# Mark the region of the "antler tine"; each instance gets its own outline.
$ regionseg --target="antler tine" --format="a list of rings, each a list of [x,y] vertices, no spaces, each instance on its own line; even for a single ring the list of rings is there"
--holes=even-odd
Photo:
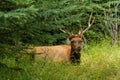
[[[66,33],[66,31],[62,29],[59,30],[63,32]]]
[[[65,33],[70,35],[72,33],[68,32],[64,31],[66,30],[61,29],[59,30]]]
[[[93,23],[95,19],[95,16],[92,21],[91,21],[93,13],[92,11],[88,21],[88,26],[83,32],[83,33],[87,31],[91,26]]]
[[[78,34],[82,34],[83,32],[82,28],[81,30],[79,30]]]

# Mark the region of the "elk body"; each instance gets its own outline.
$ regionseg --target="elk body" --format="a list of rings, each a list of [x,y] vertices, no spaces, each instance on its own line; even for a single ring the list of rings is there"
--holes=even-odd
[[[53,60],[55,62],[59,62],[64,61],[62,62],[67,61],[75,62],[79,63],[80,61],[80,52],[81,48],[82,38],[80,34],[75,34],[77,35],[71,35],[70,34],[69,39],[71,43],[71,45],[64,45],[50,46],[42,46],[34,47],[35,54],[36,53],[38,54],[35,55],[35,59],[41,58],[50,59],[48,60]]]
[[[56,46],[40,46],[33,48],[35,49],[35,53],[39,53],[35,55],[35,59],[43,58],[46,59],[51,60],[55,62],[68,61],[70,60],[71,47],[68,45],[60,45]]]

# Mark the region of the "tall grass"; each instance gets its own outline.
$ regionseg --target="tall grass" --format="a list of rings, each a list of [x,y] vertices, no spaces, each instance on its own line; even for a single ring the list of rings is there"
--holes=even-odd
[[[29,64],[27,60],[25,61],[26,57],[20,64],[21,64],[20,66],[24,69],[20,71],[19,70],[15,71],[15,70],[7,72],[7,71],[5,72],[2,70],[3,75],[7,75],[0,78],[3,78],[0,80],[8,80],[6,79],[15,80],[120,80],[120,47],[115,46],[110,46],[108,43],[104,42],[103,43],[92,46],[88,46],[83,49],[81,53],[82,54],[81,59],[82,60],[81,64],[77,64],[65,63],[55,63],[48,61],[40,60],[31,64]],[[11,65],[10,64],[11,63],[13,65],[12,61],[10,62],[9,60],[9,64],[8,61],[7,64]],[[10,76],[7,76],[8,75]]]

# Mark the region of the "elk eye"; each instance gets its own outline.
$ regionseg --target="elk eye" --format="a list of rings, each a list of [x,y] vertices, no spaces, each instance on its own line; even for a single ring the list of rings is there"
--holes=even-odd
[[[75,41],[71,41],[71,43],[75,43]]]
[[[78,43],[81,43],[83,41],[78,41]]]

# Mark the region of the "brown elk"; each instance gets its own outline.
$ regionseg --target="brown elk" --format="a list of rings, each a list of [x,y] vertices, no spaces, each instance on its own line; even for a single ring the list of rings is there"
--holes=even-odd
[[[68,37],[71,43],[70,45],[64,45],[50,46],[42,46],[34,47],[34,51],[36,55],[35,54],[35,59],[42,58],[48,59],[49,60],[53,60],[54,62],[69,61],[74,63],[75,62],[79,63],[81,60],[80,61],[81,57],[81,53],[80,55],[82,40],[82,36],[84,32],[85,32],[90,28],[94,21],[94,18],[91,22],[92,14],[93,13],[91,13],[88,23],[88,27],[84,30],[83,31],[79,31],[78,34],[72,34],[68,33],[69,35]],[[67,33],[65,30],[60,29],[62,32]],[[38,55],[36,54],[37,52],[38,54]]]

